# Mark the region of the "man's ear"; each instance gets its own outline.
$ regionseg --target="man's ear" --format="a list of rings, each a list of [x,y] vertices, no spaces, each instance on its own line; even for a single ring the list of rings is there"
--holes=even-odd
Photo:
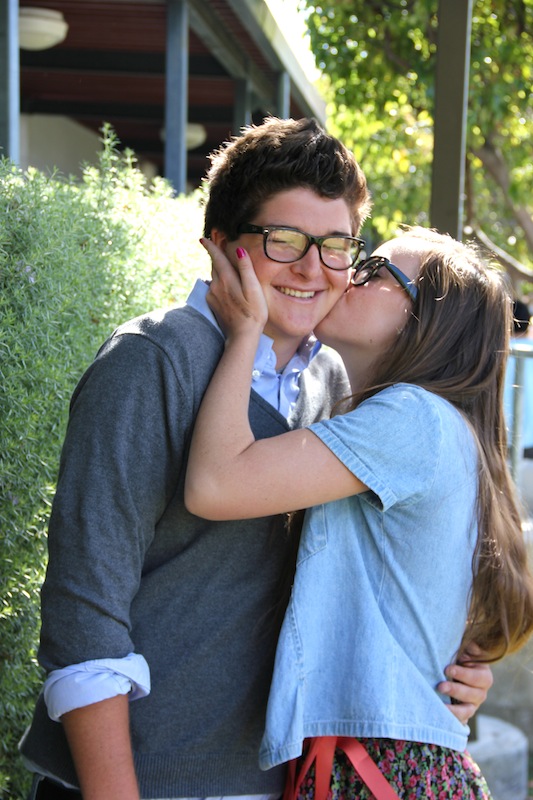
[[[225,252],[228,242],[228,238],[226,234],[219,229],[215,228],[212,228],[210,234],[210,238],[221,250]]]

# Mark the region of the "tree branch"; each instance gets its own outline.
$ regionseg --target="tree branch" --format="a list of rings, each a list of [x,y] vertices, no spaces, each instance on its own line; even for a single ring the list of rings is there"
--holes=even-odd
[[[524,265],[493,242],[481,228],[472,226],[472,236],[488,250],[489,250],[508,273],[514,285],[525,280],[533,281],[533,271]]]
[[[474,155],[481,160],[485,169],[489,173],[501,190],[504,201],[511,212],[514,218],[523,231],[530,250],[533,250],[533,220],[530,214],[526,208],[522,206],[517,206],[513,203],[509,193],[510,182],[509,171],[506,162],[501,152],[488,141],[486,141],[485,145],[473,150]]]

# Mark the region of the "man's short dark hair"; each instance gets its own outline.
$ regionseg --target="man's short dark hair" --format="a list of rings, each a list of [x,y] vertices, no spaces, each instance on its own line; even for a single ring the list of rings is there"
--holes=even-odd
[[[370,200],[365,177],[354,156],[339,140],[328,134],[312,117],[297,120],[269,117],[261,125],[245,127],[240,135],[225,143],[210,156],[211,164],[205,180],[206,196],[204,234],[209,236],[213,228],[219,229],[231,240],[237,239],[239,224],[253,220],[259,209],[269,198],[281,191],[302,187],[311,189],[320,196],[333,199],[342,198],[347,204],[352,220],[353,234],[357,234],[370,209]]]

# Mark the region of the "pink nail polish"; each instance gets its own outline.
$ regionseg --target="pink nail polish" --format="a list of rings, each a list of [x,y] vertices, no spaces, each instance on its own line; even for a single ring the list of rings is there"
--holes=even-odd
[[[243,248],[239,247],[237,247],[236,252],[238,258],[241,259],[245,257],[246,256],[246,252]]]

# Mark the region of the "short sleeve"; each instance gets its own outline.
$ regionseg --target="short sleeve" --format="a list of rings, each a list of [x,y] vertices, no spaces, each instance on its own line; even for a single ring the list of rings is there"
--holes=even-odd
[[[447,402],[418,387],[399,383],[382,391],[365,401],[353,411],[313,424],[310,428],[353,474],[371,490],[383,511],[397,503],[414,502],[427,491],[435,479],[441,453],[443,434],[442,405],[447,405],[446,412],[458,418],[458,412]]]

